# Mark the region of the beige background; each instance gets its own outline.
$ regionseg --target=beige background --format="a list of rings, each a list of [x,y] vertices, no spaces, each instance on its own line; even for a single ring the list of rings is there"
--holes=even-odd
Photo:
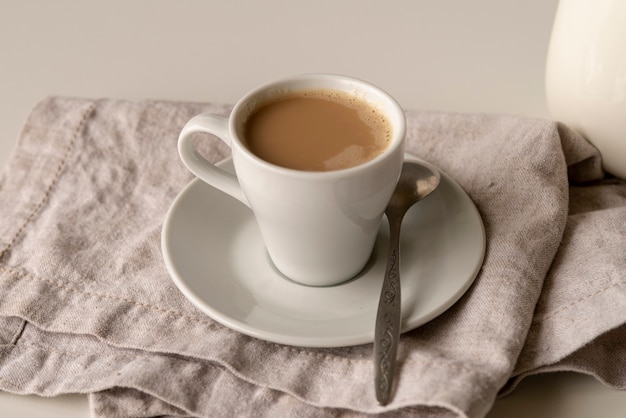
[[[252,87],[285,75],[307,72],[337,72],[365,79],[389,91],[406,109],[454,112],[496,112],[550,118],[544,99],[543,74],[550,32],[558,0],[492,0],[384,1],[366,0],[166,1],[162,0],[102,1],[0,0],[0,167],[4,167],[17,140],[21,126],[33,106],[47,95],[233,103]],[[554,374],[527,378],[513,395],[498,401],[489,418],[544,417],[622,417],[626,406],[626,393],[610,390],[588,377],[568,374]],[[0,393],[0,416],[40,417],[67,418],[90,416],[85,395],[72,395],[46,399]]]

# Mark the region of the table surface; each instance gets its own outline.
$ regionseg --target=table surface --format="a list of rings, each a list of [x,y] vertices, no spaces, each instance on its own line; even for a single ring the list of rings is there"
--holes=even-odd
[[[550,118],[544,97],[544,66],[557,0],[443,0],[435,1],[318,0],[309,2],[282,0],[235,2],[219,1],[111,0],[103,2],[0,0],[0,168],[6,165],[27,115],[37,102],[49,95],[139,100],[144,99],[232,103],[254,86],[288,75],[312,72],[342,73],[367,80],[390,92],[405,109],[453,112],[482,112],[514,114],[540,118]],[[626,393],[610,389],[589,377],[565,372],[528,377],[513,394],[497,401],[488,418],[543,417],[622,417],[626,406]],[[48,418],[74,418],[90,416],[86,395],[66,395],[50,398],[0,393],[0,416],[39,417],[44,409]]]

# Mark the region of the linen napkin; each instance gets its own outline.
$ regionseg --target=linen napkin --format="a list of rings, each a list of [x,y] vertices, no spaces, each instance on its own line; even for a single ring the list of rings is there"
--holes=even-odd
[[[192,178],[177,157],[176,141],[183,124],[198,112],[229,114],[229,105],[156,101],[139,102],[52,97],[40,102],[27,120],[16,149],[0,179],[0,389],[14,393],[50,396],[65,393],[88,393],[93,416],[313,416],[346,417],[372,415],[443,417],[481,417],[487,414],[498,394],[508,393],[524,375],[551,370],[575,370],[592,374],[614,387],[625,387],[626,287],[625,279],[626,183],[615,179],[603,179],[598,152],[583,139],[560,123],[505,115],[407,112],[407,151],[431,162],[453,177],[471,197],[482,216],[488,240],[484,264],[473,286],[453,307],[427,324],[401,336],[399,352],[400,365],[393,402],[383,408],[376,403],[373,387],[372,345],[323,349],[280,345],[249,337],[220,325],[196,309],[175,287],[165,268],[160,252],[160,231],[166,211],[177,194]],[[204,142],[202,152],[214,162],[226,157],[229,149],[218,140]]]

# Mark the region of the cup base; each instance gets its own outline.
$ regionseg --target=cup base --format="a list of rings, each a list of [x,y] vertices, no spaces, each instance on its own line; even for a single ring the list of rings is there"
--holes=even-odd
[[[376,265],[378,258],[376,255],[376,251],[372,251],[370,256],[364,266],[356,273],[347,278],[333,283],[325,284],[314,284],[294,279],[288,276],[279,269],[273,261],[266,249],[266,256],[269,266],[283,279],[298,285],[315,288],[328,288],[347,284],[359,279],[364,276]]]

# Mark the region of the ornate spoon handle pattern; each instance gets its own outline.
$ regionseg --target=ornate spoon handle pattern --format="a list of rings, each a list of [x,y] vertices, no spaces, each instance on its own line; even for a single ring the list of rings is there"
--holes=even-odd
[[[381,293],[377,315],[375,330],[374,352],[375,370],[375,385],[377,401],[385,406],[389,401],[395,373],[396,359],[400,331],[401,315],[401,295],[399,261],[399,232],[401,221],[401,217],[394,223],[390,218],[391,242],[386,271]]]

